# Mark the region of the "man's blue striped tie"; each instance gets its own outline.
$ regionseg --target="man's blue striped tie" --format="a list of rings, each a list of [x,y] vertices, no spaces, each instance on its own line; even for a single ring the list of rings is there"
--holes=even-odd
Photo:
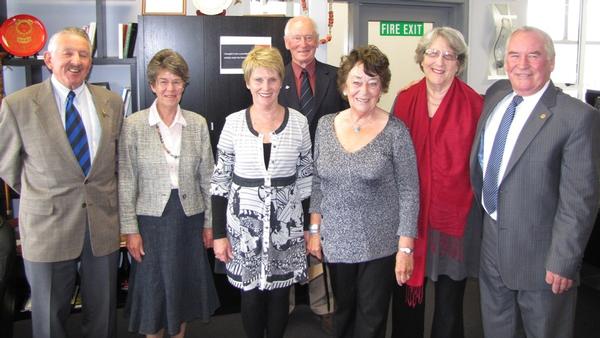
[[[310,123],[314,117],[313,110],[313,92],[310,85],[309,76],[307,70],[303,68],[301,75],[300,107],[300,111],[304,114],[309,122]]]
[[[75,92],[69,91],[67,98],[65,112],[65,126],[67,137],[72,148],[75,156],[85,176],[87,176],[91,166],[90,152],[88,142],[86,131],[79,113],[74,104]]]
[[[499,172],[504,152],[507,136],[516,111],[517,106],[524,100],[521,96],[515,95],[512,100],[503,116],[497,131],[488,161],[482,188],[483,192],[483,202],[488,213],[491,214],[496,211],[497,207],[498,193],[498,184]]]

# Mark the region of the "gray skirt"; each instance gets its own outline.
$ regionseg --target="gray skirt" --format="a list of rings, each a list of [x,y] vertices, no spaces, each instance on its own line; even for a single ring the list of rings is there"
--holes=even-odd
[[[168,335],[177,335],[181,324],[196,319],[207,321],[218,307],[219,303],[202,237],[204,218],[204,214],[186,216],[181,205],[177,190],[172,190],[171,196],[161,217],[138,216],[139,231],[142,237],[145,254],[140,264],[133,260],[129,279],[129,289],[125,314],[129,315],[129,330],[142,334],[153,334],[164,328]]]
[[[429,229],[427,248],[426,275],[431,281],[437,281],[439,275],[445,275],[456,281],[462,280],[468,277],[478,277],[481,240],[481,216],[477,208],[471,208],[463,236],[459,237],[452,236],[430,228]]]

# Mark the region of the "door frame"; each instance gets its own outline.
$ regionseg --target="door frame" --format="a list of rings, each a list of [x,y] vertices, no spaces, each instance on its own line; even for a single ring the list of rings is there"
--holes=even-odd
[[[368,39],[368,29],[367,25],[369,20],[384,20],[390,18],[390,14],[384,10],[377,14],[378,17],[374,17],[367,12],[371,12],[374,8],[383,5],[393,6],[398,8],[405,7],[417,10],[422,9],[425,19],[431,19],[428,12],[441,9],[448,11],[448,21],[442,24],[453,27],[462,32],[468,44],[468,22],[469,0],[428,0],[424,1],[418,0],[411,1],[385,0],[347,0],[349,7],[348,34],[350,50],[354,48],[367,43]]]

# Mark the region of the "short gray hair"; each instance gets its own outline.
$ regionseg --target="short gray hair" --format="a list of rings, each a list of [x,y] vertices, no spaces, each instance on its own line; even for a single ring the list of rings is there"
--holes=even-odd
[[[313,19],[307,16],[295,16],[288,20],[285,26],[284,31],[284,36],[288,36],[290,32],[289,32],[291,25],[299,21],[305,21],[306,23],[310,23],[313,29],[313,31],[314,35],[318,36],[318,30],[317,25]]]
[[[511,40],[517,33],[521,33],[532,32],[538,34],[543,40],[543,44],[546,52],[548,56],[548,60],[555,60],[555,50],[553,41],[549,34],[542,30],[536,27],[530,26],[523,26],[516,29],[511,33],[510,37],[507,41],[505,50],[508,54],[508,46]]]
[[[48,46],[48,52],[52,53],[56,51],[58,42],[57,41],[60,36],[69,34],[78,36],[82,38],[87,42],[89,49],[90,53],[90,57],[92,57],[92,45],[89,38],[88,34],[81,28],[77,27],[66,27],[57,32],[53,34],[49,41]]]
[[[169,72],[172,74],[181,78],[187,86],[189,82],[189,67],[183,56],[171,49],[162,49],[155,54],[150,61],[147,67],[147,71],[146,72],[149,85],[154,85],[160,72],[164,70]]]
[[[422,37],[415,50],[415,61],[423,71],[421,64],[424,58],[425,51],[430,47],[434,40],[440,37],[446,40],[453,52],[457,55],[458,67],[457,75],[460,75],[466,66],[468,56],[467,51],[468,48],[462,33],[454,28],[445,26],[443,27],[436,27]]]

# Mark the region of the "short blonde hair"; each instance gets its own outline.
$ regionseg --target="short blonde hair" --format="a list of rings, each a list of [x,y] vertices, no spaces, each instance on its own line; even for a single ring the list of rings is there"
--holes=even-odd
[[[248,83],[253,71],[258,68],[264,68],[274,70],[277,72],[281,80],[283,80],[285,71],[282,55],[278,49],[274,47],[264,46],[257,46],[248,53],[242,64],[242,67],[244,75],[244,80]]]

